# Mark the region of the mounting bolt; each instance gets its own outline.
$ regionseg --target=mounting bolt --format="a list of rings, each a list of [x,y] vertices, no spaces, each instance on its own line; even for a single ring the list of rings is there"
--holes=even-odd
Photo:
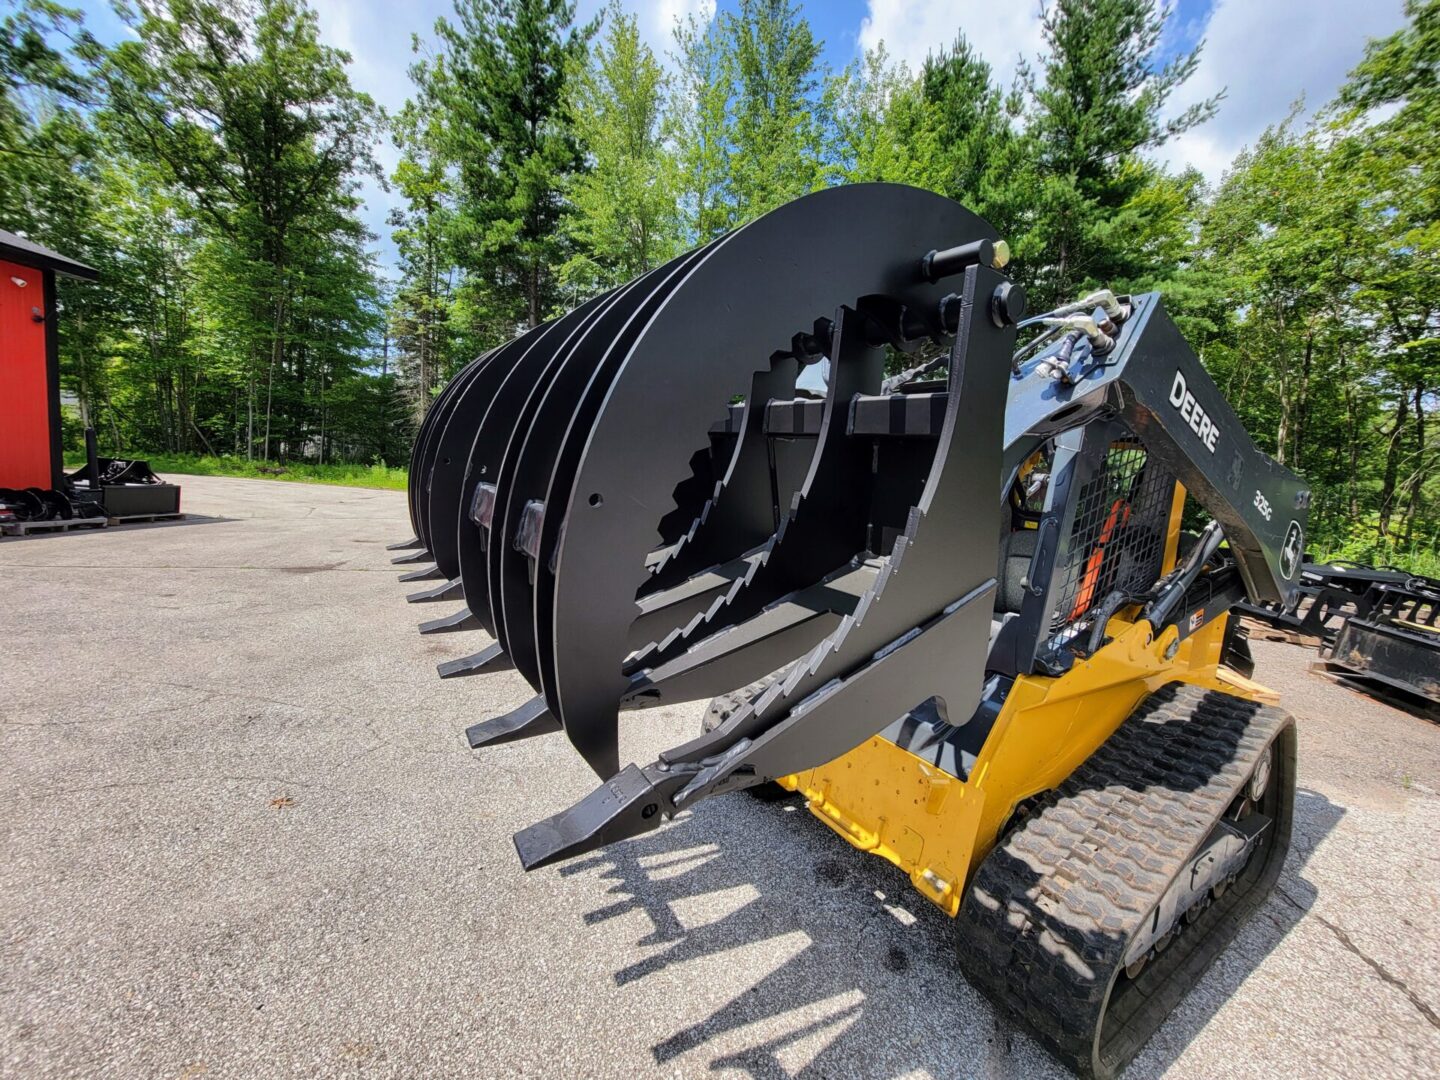
[[[990,302],[990,313],[992,321],[999,327],[1014,325],[1023,317],[1026,305],[1026,298],[1023,286],[1010,282],[1004,282],[995,289]]]

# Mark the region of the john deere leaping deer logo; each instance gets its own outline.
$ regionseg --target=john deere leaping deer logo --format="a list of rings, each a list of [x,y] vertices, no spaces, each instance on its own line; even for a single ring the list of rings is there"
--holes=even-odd
[[[1300,564],[1303,550],[1303,532],[1297,520],[1292,520],[1289,525],[1286,536],[1279,555],[1279,568],[1282,575],[1286,580],[1291,580]]]

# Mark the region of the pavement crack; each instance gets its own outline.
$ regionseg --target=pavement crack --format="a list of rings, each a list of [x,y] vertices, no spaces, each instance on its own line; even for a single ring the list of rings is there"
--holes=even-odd
[[[222,688],[203,686],[181,682],[159,680],[156,684],[174,688],[188,690],[220,698],[267,703],[303,711],[309,710],[310,706],[298,703]]]
[[[225,783],[253,782],[262,781],[280,785],[300,788],[317,786],[313,781],[269,775],[234,775],[227,774],[153,778],[129,781],[119,781],[37,792],[32,795],[36,798],[51,798],[77,794],[86,794],[104,791],[135,789],[183,783],[214,781]]]
[[[1277,883],[1274,889],[1275,893],[1299,912],[1303,915],[1309,911],[1307,907],[1303,905],[1287,892],[1283,886]]]
[[[1318,914],[1313,916],[1332,933],[1344,948],[1351,952],[1369,966],[1382,981],[1398,990],[1405,995],[1417,1011],[1436,1029],[1440,1031],[1440,1015],[1415,993],[1406,982],[1393,974],[1384,966],[1356,945],[1345,930]]]

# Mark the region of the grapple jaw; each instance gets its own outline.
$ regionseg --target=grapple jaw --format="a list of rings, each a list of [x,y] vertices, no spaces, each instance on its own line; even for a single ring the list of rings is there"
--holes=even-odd
[[[531,702],[468,729],[472,747],[561,730],[605,782],[568,811],[516,834],[521,861],[532,869],[656,827],[685,805],[830,761],[929,699],[951,702],[951,714],[967,716],[980,697],[994,605],[1005,410],[1019,296],[990,262],[994,232],[981,220],[945,198],[898,185],[856,185],[805,196],[495,349],[461,372],[432,407],[417,443],[410,501],[416,534],[441,577],[459,581],[466,607],[427,631],[484,628],[496,644],[441,671],[452,677],[510,662],[536,691]],[[649,766],[618,768],[618,726],[622,710],[718,695],[785,671],[701,738],[683,739]],[[882,392],[886,356],[929,342],[948,351],[948,381],[924,403],[927,439],[907,439],[907,415],[891,417],[881,439],[857,427],[856,401]],[[823,359],[829,365],[825,399],[796,393],[799,371]]]

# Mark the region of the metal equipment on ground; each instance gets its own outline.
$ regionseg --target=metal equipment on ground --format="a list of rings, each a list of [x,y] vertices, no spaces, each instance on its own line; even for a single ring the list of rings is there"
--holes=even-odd
[[[412,457],[406,579],[430,581],[411,601],[463,600],[464,607],[424,631],[483,629],[491,644],[440,668],[450,678],[513,666],[535,697],[467,730],[472,747],[536,736],[568,739],[602,781],[571,808],[515,834],[522,865],[540,868],[646,832],[717,794],[776,785],[797,793],[843,840],[894,863],[926,898],[957,919],[959,959],[969,977],[1082,1075],[1120,1071],[1273,885],[1288,846],[1295,784],[1295,725],[1249,678],[1229,610],[1240,600],[1286,605],[1298,583],[1309,493],[1300,479],[1258,451],[1169,318],[1158,293],[1119,297],[1105,291],[1029,320],[994,230],[954,201],[900,185],[860,185],[820,191],[775,210],[479,357],[452,380],[428,411]],[[620,765],[617,732],[625,711],[659,704],[715,698],[704,726],[646,765]],[[1183,543],[1179,524],[1187,497],[1211,518],[1199,536]],[[823,364],[825,396],[796,391],[798,375]]]
[[[1317,669],[1386,695],[1399,695],[1402,701],[1427,704],[1432,710],[1440,710],[1440,582],[1427,578],[1411,576],[1402,583],[1378,582],[1369,586],[1356,603],[1354,612],[1342,622],[1333,637],[1321,644]]]
[[[0,230],[0,534],[13,535],[103,526],[125,520],[179,516],[179,488],[160,481],[144,462],[114,462],[96,457],[93,431],[87,429],[88,466],[69,477],[63,472],[60,376],[57,328],[57,275],[93,283],[99,276],[96,270],[15,234]]]
[[[1301,644],[1319,646],[1319,659],[1311,669],[1340,679],[1395,703],[1440,707],[1440,581],[1390,567],[1377,568],[1351,562],[1304,564],[1299,587],[1286,605],[1238,603],[1236,609],[1257,632]]]

